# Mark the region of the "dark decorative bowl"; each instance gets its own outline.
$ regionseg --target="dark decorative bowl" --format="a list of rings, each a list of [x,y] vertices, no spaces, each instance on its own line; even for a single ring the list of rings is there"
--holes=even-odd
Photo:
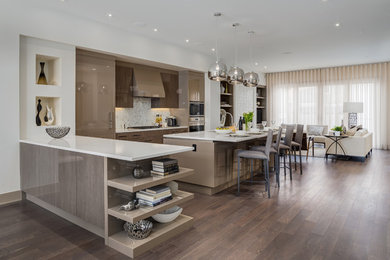
[[[124,225],[124,229],[127,233],[130,238],[138,240],[144,239],[149,236],[151,232],[153,227],[153,223],[151,221],[145,220],[141,220],[133,224],[126,222]]]
[[[63,126],[65,127],[49,127],[45,129],[48,135],[52,137],[53,138],[61,138],[65,136],[69,133],[70,129],[70,127],[69,127]]]

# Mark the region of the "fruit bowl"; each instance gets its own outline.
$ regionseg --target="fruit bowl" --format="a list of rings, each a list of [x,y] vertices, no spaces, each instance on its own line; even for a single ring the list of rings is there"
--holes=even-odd
[[[45,129],[48,135],[52,137],[53,138],[57,138],[57,139],[61,138],[65,136],[69,133],[70,129],[70,127],[69,127],[63,126],[65,127],[49,127]]]
[[[158,222],[163,223],[167,223],[172,221],[176,219],[181,213],[183,209],[183,208],[176,206],[173,207],[162,212],[158,214],[152,216],[152,218]]]

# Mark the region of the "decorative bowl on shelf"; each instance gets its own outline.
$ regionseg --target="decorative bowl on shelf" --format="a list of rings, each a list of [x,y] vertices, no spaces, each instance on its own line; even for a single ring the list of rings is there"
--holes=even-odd
[[[215,132],[219,134],[228,134],[232,132],[232,130],[230,129],[215,129]]]
[[[48,135],[52,137],[53,138],[62,138],[68,134],[70,130],[70,127],[64,126],[59,126],[57,127],[48,127],[45,129]]]
[[[174,220],[180,215],[183,210],[183,208],[176,206],[173,207],[162,212],[158,214],[152,216],[152,218],[158,222],[162,223],[166,223],[170,222]]]
[[[145,220],[141,220],[133,224],[126,222],[124,225],[124,229],[127,233],[130,238],[138,240],[144,239],[149,236],[151,232],[153,227],[153,223],[151,221]]]

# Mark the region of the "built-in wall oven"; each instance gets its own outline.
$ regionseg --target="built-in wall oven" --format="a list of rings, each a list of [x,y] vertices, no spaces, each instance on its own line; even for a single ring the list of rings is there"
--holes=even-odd
[[[205,122],[204,117],[205,116],[190,116],[189,125],[189,131],[191,132],[204,131]]]
[[[200,101],[190,101],[189,104],[189,112],[190,116],[204,116],[204,102]]]

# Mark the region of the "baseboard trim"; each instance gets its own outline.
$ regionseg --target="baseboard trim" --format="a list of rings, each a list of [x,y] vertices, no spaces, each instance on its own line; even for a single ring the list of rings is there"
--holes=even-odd
[[[73,215],[63,210],[53,206],[31,195],[27,194],[26,195],[26,199],[49,211],[73,223],[97,235],[104,238],[104,230],[96,226],[85,221],[80,218]]]
[[[11,192],[0,194],[0,206],[16,202],[21,200],[22,198],[22,194],[20,190],[18,191]]]

